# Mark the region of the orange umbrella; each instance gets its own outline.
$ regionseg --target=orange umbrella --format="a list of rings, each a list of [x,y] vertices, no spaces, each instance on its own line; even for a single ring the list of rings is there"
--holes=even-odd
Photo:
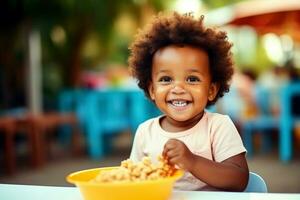
[[[244,25],[248,25],[252,27],[256,30],[258,34],[273,33],[280,34],[288,34],[295,40],[300,41],[300,0],[253,0],[251,1],[246,1],[236,4],[231,7],[231,14],[232,18],[225,24],[239,26]]]

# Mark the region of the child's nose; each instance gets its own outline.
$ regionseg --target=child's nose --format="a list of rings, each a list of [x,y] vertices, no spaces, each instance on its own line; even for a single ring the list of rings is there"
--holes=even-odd
[[[171,88],[171,92],[177,94],[181,94],[186,92],[183,85],[180,83],[176,83],[172,89]]]

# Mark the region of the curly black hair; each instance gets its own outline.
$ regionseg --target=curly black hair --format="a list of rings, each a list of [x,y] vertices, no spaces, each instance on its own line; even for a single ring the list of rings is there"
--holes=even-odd
[[[137,78],[138,86],[143,90],[147,97],[149,97],[149,93],[148,89],[151,82],[152,65],[152,61],[154,53],[161,48],[170,45],[190,45],[205,50],[208,54],[210,66],[210,74],[213,82],[217,83],[219,86],[219,90],[214,100],[209,102],[207,106],[212,105],[229,90],[231,78],[234,72],[233,66],[232,54],[230,50],[233,45],[228,41],[226,33],[212,28],[206,28],[203,23],[204,15],[197,19],[190,13],[181,15],[174,11],[171,15],[165,15],[161,13],[155,16],[152,22],[142,30],[139,31],[129,48],[130,54],[128,61],[131,72],[134,77]]]

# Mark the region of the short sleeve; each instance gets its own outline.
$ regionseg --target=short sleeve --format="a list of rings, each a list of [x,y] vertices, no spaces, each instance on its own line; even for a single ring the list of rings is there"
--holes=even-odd
[[[142,144],[143,146],[143,129],[141,125],[137,128],[137,130],[134,139],[130,155],[130,159],[134,162],[136,162],[140,161],[143,157]]]
[[[211,138],[212,150],[215,161],[220,162],[221,162],[231,157],[241,153],[246,152],[246,150],[243,144],[241,137],[232,121],[228,116],[224,115],[220,115],[212,124],[211,131]]]

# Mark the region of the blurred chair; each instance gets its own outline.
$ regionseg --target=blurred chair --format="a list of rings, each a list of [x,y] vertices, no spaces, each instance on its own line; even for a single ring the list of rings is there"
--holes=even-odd
[[[16,157],[15,153],[14,134],[15,136],[17,126],[16,121],[14,117],[9,117],[1,116],[0,119],[0,133],[3,133],[4,135],[4,157],[5,167],[8,174],[13,174],[16,170]]]
[[[149,100],[145,95],[142,90],[134,90],[129,92],[129,110],[129,114],[132,132],[135,133],[136,130],[139,125],[140,124],[148,119],[161,115],[161,114],[160,110],[156,107],[154,103]]]
[[[248,119],[242,122],[242,128],[241,126],[243,140],[246,148],[247,150],[247,154],[248,156],[252,156],[253,152],[253,135],[254,133],[258,133],[262,134],[262,148],[264,151],[270,149],[271,143],[271,139],[268,131],[279,128],[279,120],[278,116],[274,116],[271,111],[270,102],[270,95],[268,90],[262,86],[256,85],[255,92],[256,104],[258,108],[259,112],[258,115],[250,119]]]
[[[127,94],[128,93],[122,90],[112,89],[113,90],[98,91],[94,91],[89,94],[87,98],[87,107],[86,114],[88,118],[87,129],[87,139],[88,151],[91,157],[95,159],[103,157],[110,149],[110,144],[109,137],[119,132],[130,128],[130,120],[128,116],[128,110],[129,104]]]
[[[265,182],[263,178],[257,174],[253,172],[249,172],[249,178],[247,186],[244,192],[249,192],[262,193],[266,193],[268,192],[266,183]]]
[[[57,128],[66,124],[72,127],[72,136],[70,139],[72,144],[71,149],[73,154],[78,154],[80,150],[79,147],[79,133],[77,125],[77,119],[74,115],[70,115],[62,114],[57,112],[48,113],[34,114],[29,113],[25,115],[22,118],[18,119],[18,124],[25,126],[29,135],[30,141],[31,146],[30,146],[32,154],[32,162],[34,167],[40,167],[44,165],[46,161],[47,150],[49,150],[49,141],[46,140],[46,135],[50,133],[52,134]]]
[[[69,90],[64,90],[60,93],[58,101],[58,108],[60,113],[66,115],[75,115],[78,120],[78,125],[81,132],[85,133],[86,131],[86,126],[88,118],[86,117],[86,113],[87,105],[86,100],[89,93],[89,91],[84,89],[67,89]],[[69,124],[65,124],[61,127],[60,128],[60,132],[59,136],[61,141],[65,143],[69,141],[70,141],[71,132],[71,128]]]
[[[292,102],[293,100],[297,95],[299,98],[300,94],[300,82],[291,82],[284,88],[283,88],[281,96],[281,110],[279,140],[279,147],[280,159],[285,162],[291,161],[293,145],[292,142],[293,134],[293,128],[295,124],[295,123],[300,121],[300,116],[298,112],[297,114],[293,113],[294,110]],[[294,107],[296,103],[294,101]]]
[[[1,112],[0,121],[0,131],[4,136],[4,158],[5,166],[7,173],[11,175],[16,172],[17,164],[17,152],[16,135],[19,134],[25,135],[27,137],[26,140],[27,146],[29,150],[32,167],[36,167],[36,153],[34,150],[34,146],[36,146],[36,142],[31,131],[31,124],[27,120],[27,110],[23,108],[14,108],[7,110]]]
[[[79,143],[78,139],[79,133],[77,125],[77,119],[75,115],[69,114],[64,114],[57,112],[47,113],[33,114],[24,109],[14,109],[6,112],[5,115],[0,117],[0,127],[1,133],[4,133],[4,139],[5,157],[6,165],[8,173],[13,173],[16,169],[16,150],[15,137],[16,133],[20,133],[24,134],[28,137],[27,142],[30,155],[31,162],[33,167],[37,168],[43,166],[46,160],[47,147],[49,146],[49,142],[46,139],[45,135],[57,128],[66,124],[72,128],[72,135],[70,139],[72,146],[71,145],[73,154],[78,154],[80,150],[79,147]]]
[[[58,102],[59,112],[50,112],[37,114],[33,114],[28,112],[24,112],[23,116],[18,117],[18,125],[25,127],[29,137],[31,157],[32,163],[34,167],[40,167],[44,165],[46,161],[47,156],[47,152],[49,149],[49,143],[46,137],[48,134],[52,134],[59,130],[59,138],[64,146],[70,146],[72,154],[76,155],[81,154],[82,150],[80,146],[79,136],[81,132],[79,122],[77,115],[75,115],[79,112],[75,112],[78,108],[77,103],[83,101],[78,97],[84,96],[83,91],[79,90],[66,90],[61,93],[59,97]]]

